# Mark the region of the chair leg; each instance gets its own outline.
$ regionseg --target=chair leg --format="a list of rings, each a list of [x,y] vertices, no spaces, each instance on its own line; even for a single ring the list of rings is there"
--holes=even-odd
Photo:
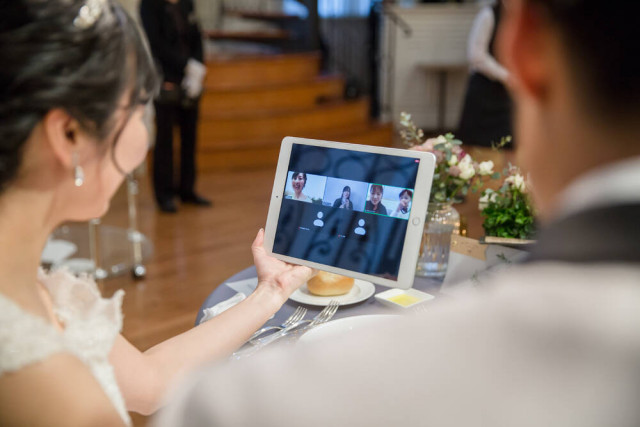
[[[128,237],[132,245],[132,268],[131,272],[134,279],[140,279],[146,277],[146,268],[143,264],[142,249],[142,245],[143,235],[138,231],[137,220],[137,198],[139,191],[138,182],[132,174],[127,177],[127,192],[129,224]]]
[[[94,279],[99,282],[103,280],[108,276],[107,271],[103,269],[101,265],[100,240],[100,228],[101,220],[97,218],[89,221],[89,247],[91,259],[94,264]]]

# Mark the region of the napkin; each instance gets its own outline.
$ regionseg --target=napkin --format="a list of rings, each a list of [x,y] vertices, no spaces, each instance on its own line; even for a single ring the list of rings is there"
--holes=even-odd
[[[231,282],[224,283],[226,286],[239,293],[242,293],[246,295],[250,295],[256,289],[258,281],[257,277],[252,278]]]
[[[455,296],[459,293],[463,293],[480,284],[489,276],[505,269],[508,269],[522,261],[527,255],[526,251],[498,245],[487,245],[485,253],[485,259],[481,260],[458,252],[451,251],[449,261],[447,272],[442,285],[440,292],[451,296]]]
[[[245,293],[238,292],[234,296],[215,305],[211,307],[203,309],[203,316],[199,323],[201,324],[207,321],[229,309],[245,299],[246,297]]]

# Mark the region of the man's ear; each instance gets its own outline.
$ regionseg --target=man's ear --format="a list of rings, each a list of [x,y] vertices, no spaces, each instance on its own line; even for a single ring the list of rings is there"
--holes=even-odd
[[[57,160],[66,168],[72,169],[73,164],[73,152],[78,149],[78,139],[80,128],[79,123],[66,112],[61,109],[55,109],[48,112],[43,119],[42,126],[48,144]]]
[[[512,76],[512,84],[515,90],[524,91],[527,95],[540,99],[546,97],[548,83],[551,71],[548,60],[550,51],[550,38],[553,33],[552,27],[544,11],[539,6],[525,0],[513,0],[506,9],[504,18],[499,29],[498,46],[498,52],[500,61],[505,64]]]

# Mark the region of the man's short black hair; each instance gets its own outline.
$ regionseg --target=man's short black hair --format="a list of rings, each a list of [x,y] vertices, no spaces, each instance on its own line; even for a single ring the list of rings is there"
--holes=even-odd
[[[610,119],[620,118],[627,119],[637,115],[640,111],[640,0],[525,0],[532,4],[540,5],[560,31],[572,65],[572,73],[585,104],[595,113]]]

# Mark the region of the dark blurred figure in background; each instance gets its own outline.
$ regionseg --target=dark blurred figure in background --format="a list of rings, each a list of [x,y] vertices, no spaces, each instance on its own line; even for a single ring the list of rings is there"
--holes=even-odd
[[[512,102],[506,88],[509,78],[509,71],[495,59],[495,45],[497,29],[502,15],[503,1],[498,0],[494,6],[486,6],[479,13],[475,19],[468,39],[468,57],[471,73],[468,83],[463,110],[457,136],[466,144],[490,147],[494,143],[499,143],[503,137],[512,136]]]
[[[176,123],[180,130],[180,176],[177,191],[182,202],[202,206],[212,206],[210,201],[196,194],[195,190],[196,172],[195,154],[196,148],[196,135],[200,100],[206,68],[203,63],[203,49],[200,31],[197,24],[192,0],[142,0],[140,4],[140,12],[142,23],[148,37],[152,52],[163,78],[160,94],[155,102],[157,132],[153,160],[153,181],[155,196],[160,211],[172,213],[177,211],[174,200],[176,190],[173,167],[173,131]]]

